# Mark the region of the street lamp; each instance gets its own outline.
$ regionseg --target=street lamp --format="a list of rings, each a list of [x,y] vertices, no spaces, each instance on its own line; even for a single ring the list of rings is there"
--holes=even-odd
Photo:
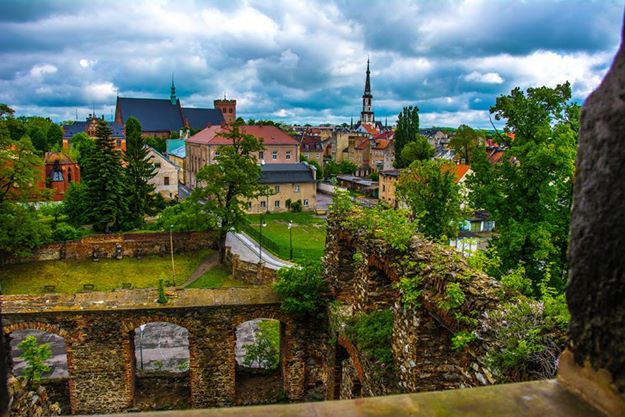
[[[176,277],[174,260],[173,241],[173,229],[174,225],[170,225],[170,249],[172,266],[173,278],[173,283],[175,287],[176,285]]]
[[[260,217],[260,221],[259,228],[260,232],[259,245],[259,262],[262,263],[262,231],[263,227],[266,227],[267,225],[263,220],[263,216],[261,212]]]
[[[292,237],[292,230],[293,226],[292,221],[289,221],[288,227],[289,231],[290,243],[290,251],[289,260],[292,261],[293,257]]]

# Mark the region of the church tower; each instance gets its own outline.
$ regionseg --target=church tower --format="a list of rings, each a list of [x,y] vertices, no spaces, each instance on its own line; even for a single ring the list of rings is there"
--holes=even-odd
[[[369,58],[367,61],[366,79],[364,93],[362,97],[363,102],[363,106],[360,119],[360,124],[373,124],[375,120],[373,111],[372,110],[372,97],[370,83],[370,79]]]
[[[172,80],[170,90],[170,101],[172,105],[176,105],[177,98],[176,95],[176,91],[174,81],[174,75],[172,72]]]

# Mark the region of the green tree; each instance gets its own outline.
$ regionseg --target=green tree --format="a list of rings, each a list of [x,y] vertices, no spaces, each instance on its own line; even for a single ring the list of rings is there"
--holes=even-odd
[[[142,130],[139,121],[134,117],[130,117],[127,121],[125,126],[126,136],[126,149],[123,158],[125,165],[126,186],[128,186],[128,207],[130,211],[133,222],[136,226],[143,224],[145,215],[149,210],[150,201],[153,199],[152,195],[155,189],[154,185],[149,183],[156,173],[156,169],[150,161],[149,150],[144,139],[141,134]]]
[[[51,149],[62,146],[63,135],[63,131],[61,127],[55,123],[51,123],[48,129],[47,134],[47,149]]]
[[[146,144],[161,153],[165,153],[166,151],[166,138],[154,137],[155,136],[146,138]]]
[[[422,161],[417,160],[401,173],[399,179],[396,191],[398,198],[405,202],[409,207],[414,221],[417,225],[417,229],[430,239],[438,240],[444,237],[449,238],[456,236],[464,213],[460,206],[461,202],[460,188],[455,182],[454,165],[447,162],[430,160]]]
[[[323,293],[326,288],[326,283],[321,276],[320,266],[317,264],[307,264],[301,267],[282,268],[277,271],[277,279],[273,287],[273,291],[277,293],[281,299],[281,310],[299,320],[315,318],[320,314],[324,305]]]
[[[70,140],[71,148],[77,153],[76,155],[77,163],[82,167],[87,159],[89,153],[95,149],[95,141],[91,138],[84,132],[80,132],[72,136]]]
[[[10,201],[0,202],[0,257],[19,256],[29,256],[35,248],[49,242],[51,234],[50,226],[47,224],[42,224],[39,220],[36,210],[31,206]]]
[[[402,151],[407,144],[416,140],[416,138],[419,133],[419,116],[418,114],[419,110],[417,106],[409,106],[403,108],[403,111],[399,114],[398,119],[397,126],[394,137],[395,145],[396,159],[395,163],[397,168],[407,167],[409,164],[402,160]]]
[[[261,195],[266,188],[259,184],[260,168],[254,154],[263,149],[262,142],[252,135],[246,134],[241,131],[242,122],[238,120],[230,126],[230,131],[220,134],[225,139],[231,141],[232,145],[224,145],[219,149],[220,155],[215,163],[204,167],[198,172],[197,177],[198,184],[204,184],[195,188],[190,197],[195,203],[200,205],[197,210],[204,215],[214,217],[219,225],[219,233],[218,244],[220,255],[220,261],[223,262],[225,255],[225,242],[227,234],[231,229],[238,230],[247,220],[245,209],[248,201]]]
[[[186,199],[175,205],[165,208],[160,214],[159,219],[156,224],[156,229],[161,230],[169,230],[173,224],[173,231],[179,232],[198,231],[205,231],[216,227],[216,218],[213,216],[208,216],[204,213],[202,204],[197,204],[190,199]]]
[[[417,160],[427,160],[433,157],[435,153],[435,150],[433,146],[431,146],[427,137],[418,134],[413,142],[408,142],[404,147],[401,152],[401,161],[406,164],[406,166]]]
[[[28,136],[34,147],[38,151],[43,154],[49,150],[46,134],[39,126],[34,126],[28,130]]]
[[[108,232],[112,230],[120,230],[128,217],[127,194],[127,188],[124,183],[125,179],[124,171],[121,165],[121,159],[120,152],[115,149],[110,129],[105,121],[99,121],[96,130],[95,150],[90,152],[83,168],[83,174],[82,178],[87,187],[86,194],[88,205],[86,216],[89,222],[93,224],[94,230]]]
[[[87,196],[88,190],[85,182],[84,181],[80,183],[71,183],[64,197],[63,206],[64,212],[67,216],[69,223],[75,226],[79,226],[88,222],[86,215],[89,209],[90,204]]]
[[[464,124],[459,126],[455,133],[450,140],[450,146],[461,160],[466,164],[470,165],[473,158],[473,155],[476,149],[479,145],[480,137],[480,132]]]
[[[45,360],[49,359],[52,355],[51,349],[49,343],[38,344],[37,339],[32,335],[27,337],[16,346],[21,352],[20,358],[26,362],[26,365],[23,371],[23,375],[29,383],[40,380],[43,373],[47,372],[51,369],[45,362]]]
[[[249,367],[256,365],[265,369],[276,370],[279,364],[280,354],[280,322],[276,320],[264,320],[257,323],[257,329],[254,342],[243,346],[245,351],[244,358],[244,364]]]
[[[567,270],[566,255],[579,121],[579,107],[570,101],[571,91],[569,82],[553,88],[530,88],[525,92],[516,87],[509,95],[500,96],[491,110],[497,120],[506,119],[505,131],[514,135],[501,135],[497,140],[507,148],[504,158],[498,164],[490,165],[482,148],[475,152],[472,167],[474,173],[467,182],[473,206],[488,210],[496,224],[498,232],[491,243],[501,259],[501,266],[498,273],[499,277],[522,265],[531,281],[534,295],[540,294],[540,287],[547,280],[547,285],[561,291],[566,281]]]

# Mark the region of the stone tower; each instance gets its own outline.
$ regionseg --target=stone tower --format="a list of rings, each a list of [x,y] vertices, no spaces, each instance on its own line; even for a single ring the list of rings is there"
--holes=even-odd
[[[367,61],[366,79],[364,93],[362,97],[363,102],[363,106],[360,119],[360,124],[373,124],[375,120],[374,114],[372,110],[372,97],[370,83],[370,79],[369,58]]]
[[[214,108],[220,110],[223,115],[225,123],[229,124],[234,122],[236,119],[236,100],[228,99],[227,100],[225,94],[223,99],[214,100]]]

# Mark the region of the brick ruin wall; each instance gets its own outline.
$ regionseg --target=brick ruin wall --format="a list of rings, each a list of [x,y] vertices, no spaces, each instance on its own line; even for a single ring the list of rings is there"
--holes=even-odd
[[[451,338],[457,332],[469,329],[455,319],[453,312],[443,310],[440,305],[448,281],[460,276],[468,277],[461,283],[466,299],[459,312],[475,318],[480,322],[497,306],[504,293],[498,282],[481,273],[471,270],[452,248],[446,248],[424,240],[416,236],[412,238],[410,248],[404,252],[395,251],[383,241],[374,239],[356,230],[347,230],[331,220],[329,224],[324,267],[324,274],[332,293],[349,316],[390,308],[393,314],[393,328],[392,347],[394,368],[391,380],[382,378],[378,371],[356,347],[347,348],[350,354],[344,377],[353,382],[354,378],[350,370],[359,361],[363,374],[358,379],[362,396],[383,395],[395,392],[421,392],[484,385],[496,382],[483,363],[488,341],[477,340],[464,349],[452,350]],[[399,291],[395,285],[402,277],[415,275],[415,268],[425,268],[418,272],[425,277],[419,307],[407,306],[401,302]],[[336,369],[336,345],[327,361],[328,375],[332,374],[331,369]],[[340,376],[334,376],[329,383],[328,398],[333,398],[332,390]],[[341,385],[342,396],[350,390]],[[342,330],[332,329],[340,335]]]
[[[77,260],[92,259],[95,253],[100,258],[113,258],[117,256],[120,249],[122,256],[139,257],[150,255],[159,255],[164,256],[170,253],[170,234],[166,232],[151,233],[98,234],[85,236],[79,240],[46,244],[37,249],[32,256],[25,258],[11,258],[4,260],[4,264],[11,263],[58,260],[64,259]],[[175,253],[191,252],[206,248],[217,249],[217,236],[215,232],[177,232],[172,234],[173,244]]]
[[[119,412],[133,408],[135,375],[134,328],[150,322],[169,322],[188,329],[189,355],[190,405],[195,408],[235,405],[236,385],[235,335],[236,327],[246,321],[258,318],[280,319],[284,326],[282,357],[284,391],[287,398],[292,401],[322,398],[326,379],[323,364],[327,351],[318,347],[326,345],[325,334],[314,327],[295,322],[280,312],[279,304],[259,304],[204,307],[146,309],[117,311],[22,313],[3,313],[3,320],[5,336],[4,343],[8,347],[11,332],[22,329],[39,329],[64,337],[67,348],[69,404],[72,412],[85,414]]]

